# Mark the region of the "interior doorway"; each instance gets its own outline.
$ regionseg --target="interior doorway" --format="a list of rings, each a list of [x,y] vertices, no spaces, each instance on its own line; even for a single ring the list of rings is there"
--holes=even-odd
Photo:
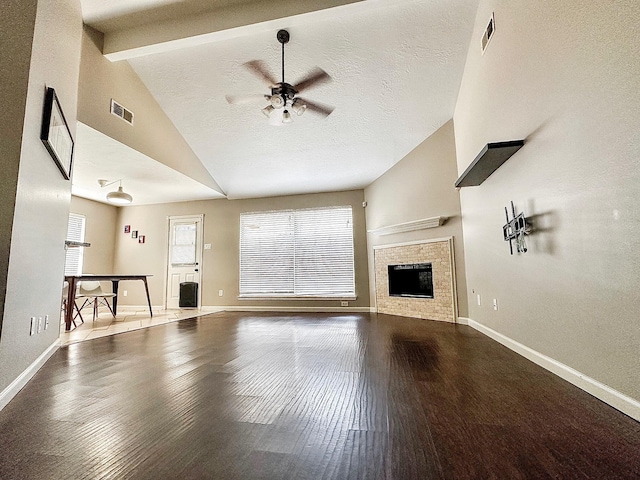
[[[184,282],[193,282],[198,284],[197,304],[200,308],[201,301],[202,245],[203,215],[192,215],[188,216],[170,216],[168,226],[169,230],[168,243],[166,294],[166,309],[179,309],[180,291],[180,284]]]

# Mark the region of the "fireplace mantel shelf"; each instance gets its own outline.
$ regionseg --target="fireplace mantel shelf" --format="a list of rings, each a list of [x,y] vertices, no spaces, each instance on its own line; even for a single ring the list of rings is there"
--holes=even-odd
[[[366,231],[369,233],[380,236],[426,229],[438,227],[444,224],[448,217],[440,216],[407,222],[391,225]]]

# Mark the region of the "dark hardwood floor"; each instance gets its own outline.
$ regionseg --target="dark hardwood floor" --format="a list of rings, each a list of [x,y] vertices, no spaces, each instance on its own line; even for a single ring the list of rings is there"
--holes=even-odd
[[[221,313],[62,347],[0,414],[0,479],[381,479],[629,479],[640,478],[640,424],[466,326],[381,315]]]

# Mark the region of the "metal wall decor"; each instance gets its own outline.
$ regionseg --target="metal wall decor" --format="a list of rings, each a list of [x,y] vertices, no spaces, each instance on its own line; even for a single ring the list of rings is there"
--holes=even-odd
[[[530,226],[527,222],[523,212],[516,215],[513,201],[511,201],[511,207],[513,219],[509,220],[509,216],[507,208],[505,206],[505,214],[507,223],[503,227],[503,234],[504,240],[509,242],[511,256],[514,252],[512,242],[515,241],[516,249],[517,253],[527,253],[527,248],[524,236],[529,234],[531,230]]]

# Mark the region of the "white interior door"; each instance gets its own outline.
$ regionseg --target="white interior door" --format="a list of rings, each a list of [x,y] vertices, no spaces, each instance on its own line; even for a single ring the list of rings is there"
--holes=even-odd
[[[168,254],[168,266],[166,292],[166,309],[179,309],[180,282],[194,282],[198,284],[198,308],[200,305],[201,291],[202,245],[202,233],[203,215],[181,216],[169,217]]]

